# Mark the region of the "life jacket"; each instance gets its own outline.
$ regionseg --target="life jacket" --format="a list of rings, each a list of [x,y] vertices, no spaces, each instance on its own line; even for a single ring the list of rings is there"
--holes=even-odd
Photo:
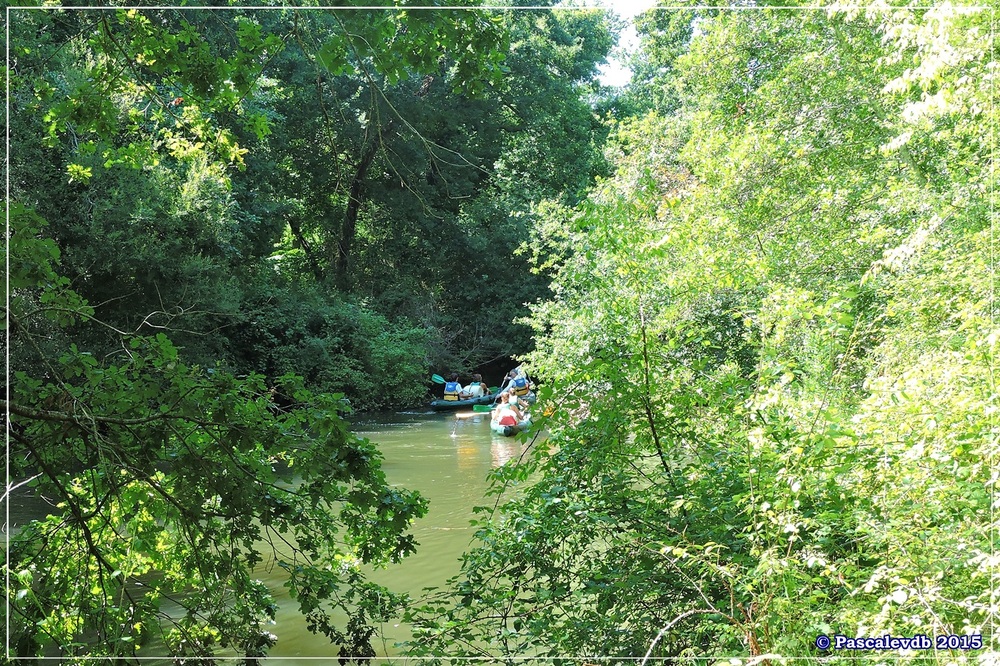
[[[459,400],[459,395],[461,391],[461,386],[459,382],[446,382],[444,389],[444,401],[455,401]]]
[[[514,379],[511,384],[512,390],[517,396],[523,396],[528,394],[530,390],[528,381],[526,377],[521,376]]]

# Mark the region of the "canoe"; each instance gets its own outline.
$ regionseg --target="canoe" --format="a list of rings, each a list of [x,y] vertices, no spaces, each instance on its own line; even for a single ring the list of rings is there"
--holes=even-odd
[[[430,404],[431,409],[435,411],[448,411],[470,407],[476,405],[489,405],[493,404],[497,396],[496,394],[489,394],[481,397],[454,401],[447,401],[442,399],[432,401]]]
[[[529,417],[515,425],[502,426],[496,423],[491,423],[491,430],[495,433],[504,436],[513,436],[530,428],[532,423]]]

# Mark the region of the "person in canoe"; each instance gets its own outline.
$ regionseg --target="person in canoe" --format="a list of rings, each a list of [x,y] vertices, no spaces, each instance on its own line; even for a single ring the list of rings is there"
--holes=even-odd
[[[457,373],[453,373],[444,385],[444,391],[443,400],[450,402],[462,399],[462,387],[459,381],[459,376]]]
[[[501,394],[499,404],[493,411],[493,422],[499,426],[517,426],[524,418],[523,414],[516,406],[512,406],[510,402],[510,394],[505,391]]]
[[[533,390],[534,386],[520,368],[516,368],[508,373],[507,384],[512,395],[515,395],[520,398],[528,395]]]
[[[462,399],[479,398],[487,394],[488,392],[488,388],[484,382],[483,384],[481,374],[473,374],[471,383],[462,390],[460,395]]]

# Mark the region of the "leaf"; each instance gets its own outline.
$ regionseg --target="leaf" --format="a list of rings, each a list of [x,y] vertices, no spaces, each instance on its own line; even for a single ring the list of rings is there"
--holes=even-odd
[[[330,38],[322,47],[317,54],[317,60],[321,66],[333,75],[338,76],[347,73],[350,69],[347,57],[347,52],[343,40],[338,38]]]
[[[79,164],[72,163],[68,165],[66,170],[69,176],[69,182],[73,182],[88,183],[93,174],[91,167],[86,167]]]

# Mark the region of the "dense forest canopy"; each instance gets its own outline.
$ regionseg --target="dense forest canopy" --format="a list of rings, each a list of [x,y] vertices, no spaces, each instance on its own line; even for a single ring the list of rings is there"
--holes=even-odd
[[[817,635],[963,636],[936,654],[948,664],[995,659],[997,561],[992,551],[998,431],[996,378],[994,8],[959,4],[782,6],[748,3],[738,8],[659,8],[639,15],[631,84],[608,90],[596,78],[624,24],[605,10],[561,7],[352,10],[140,7],[9,10],[8,370],[8,487],[54,498],[51,515],[21,528],[9,543],[11,656],[210,658],[214,655],[264,656],[273,644],[274,595],[251,574],[264,555],[279,558],[306,625],[331,640],[331,655],[370,657],[377,623],[402,618],[416,628],[406,653],[416,657],[691,658],[825,656]],[[478,512],[476,538],[454,579],[424,606],[367,580],[366,567],[396,563],[417,548],[408,526],[428,509],[424,497],[386,483],[377,445],[351,434],[343,410],[407,407],[426,402],[431,372],[470,372],[515,355],[543,381],[532,453],[493,474],[496,505]]]
[[[513,322],[523,303],[544,294],[545,284],[514,251],[528,236],[532,203],[553,196],[574,204],[605,165],[598,146],[607,130],[583,97],[613,42],[611,27],[603,13],[399,11],[119,10],[115,11],[17,10],[11,38],[15,65],[12,98],[12,196],[37,212],[62,250],[63,270],[81,295],[99,307],[100,319],[122,330],[145,332],[167,324],[190,360],[276,376],[293,370],[318,390],[347,392],[358,407],[410,406],[424,397],[427,367],[466,370],[529,348],[528,328]],[[120,347],[107,328],[92,333],[102,349]],[[505,297],[504,290],[515,281],[523,291],[520,300]]]

